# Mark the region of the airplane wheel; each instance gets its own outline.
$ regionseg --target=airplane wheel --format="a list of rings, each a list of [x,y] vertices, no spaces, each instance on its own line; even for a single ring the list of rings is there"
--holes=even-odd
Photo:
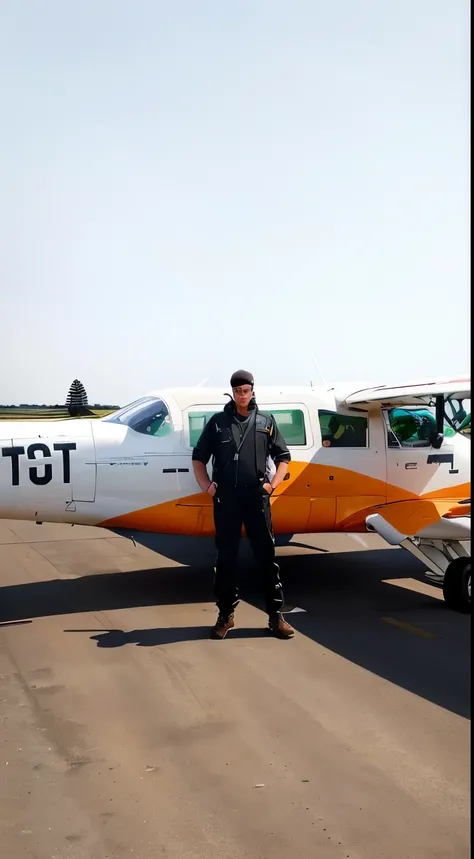
[[[457,558],[450,563],[446,570],[443,585],[443,592],[446,605],[453,610],[464,613],[470,613],[471,609],[471,558]]]

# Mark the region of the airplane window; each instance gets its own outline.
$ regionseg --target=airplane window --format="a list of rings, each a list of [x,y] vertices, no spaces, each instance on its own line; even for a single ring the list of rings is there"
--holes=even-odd
[[[460,400],[454,400],[448,397],[445,404],[445,415],[447,426],[446,425],[444,435],[454,435],[458,432],[470,438],[471,420],[471,414],[470,399],[465,398]]]
[[[103,418],[103,422],[116,422],[125,423],[125,417],[141,409],[144,405],[154,403],[156,400],[152,397],[143,397],[130,403],[109,415]]]
[[[289,446],[302,446],[306,444],[306,433],[304,419],[304,415],[302,411],[298,409],[271,409],[271,413],[274,417],[277,425],[284,439],[285,443]]]
[[[356,416],[349,416],[326,410],[318,410],[323,447],[337,447],[366,448],[368,444],[368,425],[367,418]]]
[[[135,431],[144,434],[152,436],[161,437],[165,436],[172,431],[172,427],[168,410],[165,404],[161,400],[154,398],[144,398],[127,406],[110,416],[106,420],[128,426]]]
[[[394,448],[405,447],[409,448],[430,447],[432,442],[432,437],[436,432],[436,419],[434,406],[423,408],[394,408],[387,411],[388,425],[388,448]],[[445,417],[443,433],[446,438],[452,437],[459,432],[470,438],[470,399],[455,403],[448,400],[446,404]]]
[[[189,423],[190,445],[193,449],[195,447],[202,432],[205,426],[208,421],[216,411],[202,412],[189,413]]]
[[[393,408],[388,411],[389,430],[388,443],[389,448],[407,447],[409,448],[430,447],[432,438],[436,431],[436,419],[434,413],[429,409],[415,409]]]
[[[269,413],[273,414],[278,427],[285,441],[288,446],[301,446],[306,444],[306,434],[303,411],[297,409],[269,409]],[[216,410],[207,412],[203,411],[195,412],[189,414],[189,425],[190,443],[191,447],[195,447],[202,431],[207,422],[215,412]],[[262,410],[267,411],[263,406]]]

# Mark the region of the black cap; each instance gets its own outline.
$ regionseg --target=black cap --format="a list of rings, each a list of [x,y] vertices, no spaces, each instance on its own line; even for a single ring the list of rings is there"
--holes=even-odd
[[[232,389],[241,385],[248,384],[254,387],[254,379],[253,375],[249,372],[244,370],[239,370],[234,372],[231,378],[230,383]]]

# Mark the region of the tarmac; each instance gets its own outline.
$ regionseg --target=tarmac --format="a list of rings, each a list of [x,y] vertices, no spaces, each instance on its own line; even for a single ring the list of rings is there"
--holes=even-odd
[[[99,529],[5,521],[0,522],[0,859],[318,859],[468,859],[470,852],[470,617],[446,609],[439,589],[423,581],[423,567],[403,550],[386,550],[376,535],[298,537],[299,546],[278,550],[289,620],[297,631],[293,641],[281,641],[268,635],[255,571],[244,552],[242,602],[236,612],[236,627],[222,643],[207,638],[216,617],[212,591],[212,566],[197,554],[192,565],[181,564],[127,539]]]

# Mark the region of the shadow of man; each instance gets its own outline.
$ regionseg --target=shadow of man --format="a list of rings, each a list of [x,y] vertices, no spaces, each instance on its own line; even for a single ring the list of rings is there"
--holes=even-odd
[[[121,630],[111,630],[91,636],[91,640],[96,641],[98,647],[107,648],[121,647],[130,644],[147,647],[157,646],[188,641],[203,640],[209,640],[209,628],[205,626],[190,626],[192,627],[152,628],[125,632]],[[267,632],[266,628],[260,629],[249,628],[233,630],[229,637],[237,639],[263,637]]]

